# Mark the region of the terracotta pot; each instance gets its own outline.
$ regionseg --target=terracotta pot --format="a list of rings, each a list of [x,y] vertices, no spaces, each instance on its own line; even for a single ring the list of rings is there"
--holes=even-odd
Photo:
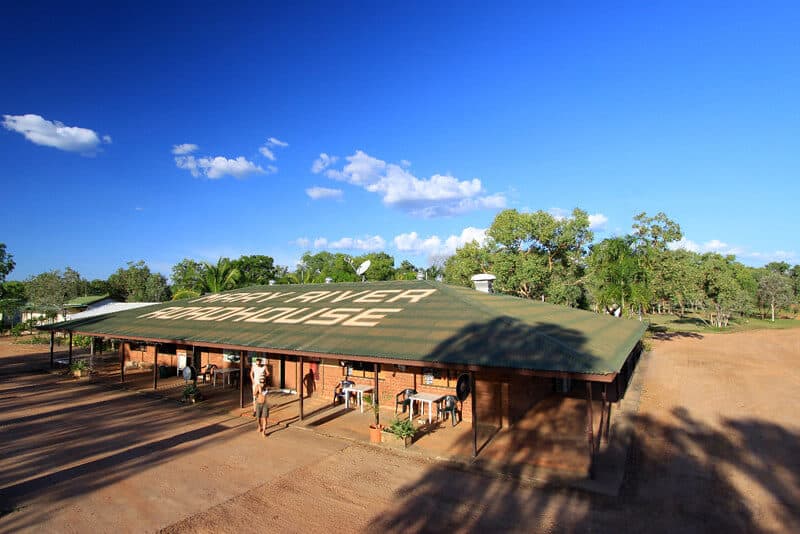
[[[370,443],[381,443],[383,425],[379,425],[371,424],[370,427]]]

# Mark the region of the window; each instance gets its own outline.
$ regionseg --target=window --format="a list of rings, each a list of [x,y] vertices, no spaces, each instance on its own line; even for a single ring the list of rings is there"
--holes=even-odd
[[[348,376],[366,378],[374,378],[374,364],[366,362],[347,362],[346,367],[346,375]],[[381,365],[378,363],[379,377],[380,379]]]

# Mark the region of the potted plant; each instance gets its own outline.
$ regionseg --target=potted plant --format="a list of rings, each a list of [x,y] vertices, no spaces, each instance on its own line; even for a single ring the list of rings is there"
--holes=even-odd
[[[70,369],[74,377],[79,378],[79,377],[88,376],[89,372],[89,368],[84,360],[77,360],[71,364]]]
[[[416,432],[413,423],[410,419],[403,419],[395,418],[389,426],[388,428],[385,428],[383,433],[386,438],[385,442],[391,446],[401,448],[405,448],[410,445]]]
[[[196,384],[192,383],[185,386],[183,392],[183,402],[189,402],[194,403],[202,400],[203,398],[201,393],[199,389]]]
[[[380,424],[380,419],[379,404],[375,398],[372,406],[375,417],[375,422],[370,425],[370,443],[381,443],[382,431],[384,428],[382,424]]]

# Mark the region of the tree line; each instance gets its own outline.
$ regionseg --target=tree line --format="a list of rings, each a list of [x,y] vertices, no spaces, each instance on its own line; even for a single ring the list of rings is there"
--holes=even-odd
[[[127,302],[157,302],[197,297],[203,294],[258,285],[279,284],[322,283],[329,279],[336,282],[350,282],[362,280],[355,270],[368,259],[371,265],[363,276],[368,281],[403,279],[415,279],[418,275],[434,278],[442,274],[441,268],[434,266],[423,270],[404,259],[397,268],[394,258],[383,252],[371,253],[355,257],[340,253],[321,252],[314,254],[306,252],[294,270],[275,264],[273,257],[262,255],[243,255],[236,259],[220,258],[215,264],[186,258],[171,267],[171,282],[162,274],[152,271],[144,261],[128,262],[126,267],[121,267],[106,279],[87,280],[71,267],[61,270],[55,269],[31,276],[23,281],[5,281],[6,276],[12,272],[15,266],[13,255],[7,252],[5,244],[0,243],[0,312],[6,325],[24,310],[37,312],[47,318],[52,318],[64,310],[66,304],[77,297],[106,295],[117,300]]]
[[[797,306],[800,296],[800,266],[776,261],[759,268],[745,266],[732,255],[693,252],[674,247],[683,237],[680,225],[661,212],[652,217],[643,212],[634,216],[630,233],[595,242],[587,212],[576,207],[569,216],[560,217],[544,211],[525,213],[510,209],[499,212],[487,232],[487,238],[482,244],[474,241],[457,249],[454,255],[423,269],[404,259],[396,268],[394,257],[382,251],[355,257],[342,253],[306,252],[294,269],[276,264],[270,255],[244,255],[236,259],[220,258],[215,264],[186,258],[172,266],[170,279],[150,269],[144,261],[130,262],[105,279],[86,280],[75,269],[53,270],[31,276],[22,282],[5,280],[15,267],[13,257],[0,242],[0,311],[4,318],[13,317],[24,308],[55,316],[72,299],[82,296],[106,295],[126,302],[155,302],[194,297],[207,293],[258,285],[359,281],[356,268],[368,259],[371,265],[363,276],[370,281],[428,278],[471,287],[471,277],[479,272],[496,275],[495,288],[497,292],[615,315],[638,316],[666,313],[681,315],[699,311],[708,323],[718,327],[726,326],[732,315],[774,317]]]
[[[631,232],[594,243],[588,213],[576,208],[569,217],[558,217],[543,211],[524,213],[506,209],[497,215],[488,231],[485,244],[474,242],[459,249],[445,263],[445,281],[470,286],[470,277],[479,271],[496,275],[495,289],[503,293],[612,314],[641,317],[653,313],[673,313],[683,317],[688,311],[699,312],[710,325],[725,327],[732,316],[768,316],[774,321],[777,314],[795,307],[800,299],[800,265],[791,266],[785,262],[773,262],[759,268],[745,266],[732,255],[693,252],[673,246],[683,238],[680,225],[661,212],[652,217],[643,212],[634,216]]]

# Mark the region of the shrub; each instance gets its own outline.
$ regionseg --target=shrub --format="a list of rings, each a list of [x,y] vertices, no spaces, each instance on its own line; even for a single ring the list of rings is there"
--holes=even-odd
[[[72,371],[83,371],[87,369],[88,367],[87,362],[84,360],[77,360],[71,364],[70,369]]]
[[[18,323],[11,328],[11,332],[12,336],[18,337],[22,335],[27,329],[27,324],[25,323]]]
[[[89,336],[77,335],[73,335],[73,346],[82,348],[86,348],[90,347],[92,338]]]
[[[403,439],[409,437],[413,437],[416,432],[410,419],[403,419],[395,418],[389,426],[388,431],[394,434]]]

